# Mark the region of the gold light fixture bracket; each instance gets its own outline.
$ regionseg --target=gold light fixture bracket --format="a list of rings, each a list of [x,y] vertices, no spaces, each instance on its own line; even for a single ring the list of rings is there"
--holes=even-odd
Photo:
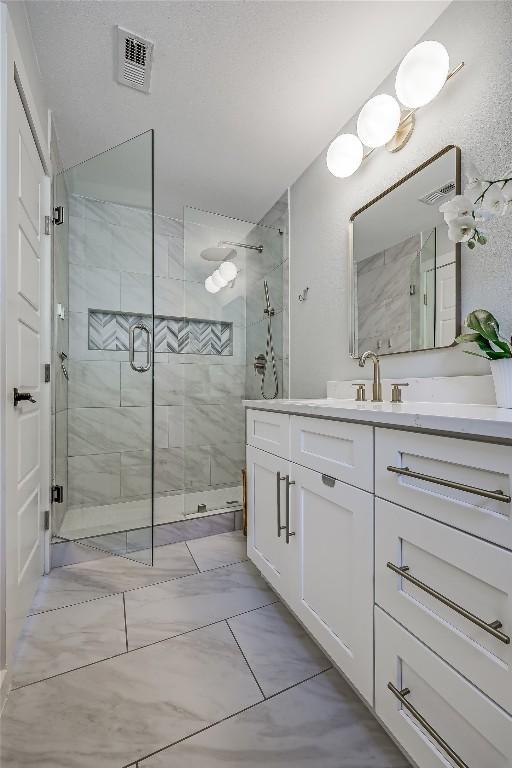
[[[402,110],[400,124],[395,134],[390,141],[386,143],[385,147],[390,153],[395,153],[402,149],[408,142],[413,132],[415,125],[415,115],[413,110]]]

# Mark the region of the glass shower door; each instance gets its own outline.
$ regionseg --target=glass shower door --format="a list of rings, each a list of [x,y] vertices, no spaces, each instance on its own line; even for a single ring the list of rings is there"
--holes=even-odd
[[[153,526],[154,387],[153,382],[154,291],[153,131],[149,131],[59,174],[54,184],[54,205],[61,210],[62,225],[56,222],[54,244],[54,478],[61,501],[54,503],[52,517],[53,541],[79,541],[82,545],[152,563]]]

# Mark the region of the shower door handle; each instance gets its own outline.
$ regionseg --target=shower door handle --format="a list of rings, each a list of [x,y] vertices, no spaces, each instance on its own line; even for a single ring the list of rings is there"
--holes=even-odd
[[[140,321],[129,327],[129,361],[133,370],[140,373],[148,371],[151,367],[152,361],[152,335],[149,329],[143,322]],[[135,342],[134,338],[135,334],[135,330],[140,330],[147,335],[146,359],[146,363],[141,365],[137,365],[134,360],[135,350]]]

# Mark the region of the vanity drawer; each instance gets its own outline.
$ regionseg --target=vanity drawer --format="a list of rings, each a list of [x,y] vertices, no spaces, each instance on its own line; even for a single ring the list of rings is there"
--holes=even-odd
[[[385,613],[377,607],[375,613],[376,644],[375,685],[375,708],[378,716],[415,763],[422,768],[446,768],[453,765],[462,768],[512,768],[512,718]],[[405,705],[396,695],[403,691]]]
[[[247,432],[246,439],[247,444],[289,460],[290,448],[290,416],[287,414],[270,411],[248,409],[246,427]]]
[[[376,495],[473,534],[512,549],[512,530],[510,493],[512,485],[512,447],[439,436],[378,428],[375,439],[375,491]],[[489,498],[485,492],[497,493],[497,498]]]
[[[373,428],[369,426],[331,420],[308,417],[291,416],[291,461],[360,488],[369,492],[373,492]]]
[[[378,498],[375,507],[375,576],[376,602],[414,634],[504,708],[512,713],[512,573],[512,553],[508,551]],[[492,627],[483,628],[474,622],[479,619],[489,625],[498,621],[502,626],[493,634]],[[389,566],[409,568],[403,577]],[[459,613],[457,606],[470,613],[474,620]],[[451,606],[443,602],[444,597],[457,605]],[[409,580],[418,579],[423,586]]]

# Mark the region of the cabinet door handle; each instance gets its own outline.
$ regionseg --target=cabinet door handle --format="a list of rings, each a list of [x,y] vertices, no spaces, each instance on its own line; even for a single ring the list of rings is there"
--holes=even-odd
[[[286,479],[281,476],[279,470],[276,474],[276,478],[277,482],[276,484],[277,516],[277,536],[281,538],[281,531],[285,530],[286,526],[281,526],[281,498],[280,483]]]
[[[286,484],[286,515],[285,519],[286,523],[285,527],[286,529],[286,544],[290,544],[290,537],[295,536],[295,532],[290,531],[290,486],[295,485],[295,481],[290,481],[288,473],[285,478]]]
[[[406,698],[410,693],[410,689],[406,688],[399,690],[389,681],[387,687],[400,702],[403,706],[434,740],[448,756],[458,768],[470,768],[430,724],[424,717]]]
[[[388,471],[396,474],[430,482],[442,486],[451,488],[505,503],[509,504],[512,500],[510,495],[504,494],[501,490],[491,491],[445,479],[421,473],[411,470],[407,467],[402,468],[389,465],[387,468]]]
[[[497,639],[506,644],[510,644],[510,637],[499,630],[504,625],[498,620],[488,623],[456,603],[444,595],[418,579],[408,572],[409,566],[397,566],[391,562],[387,562],[388,568],[436,599]]]

